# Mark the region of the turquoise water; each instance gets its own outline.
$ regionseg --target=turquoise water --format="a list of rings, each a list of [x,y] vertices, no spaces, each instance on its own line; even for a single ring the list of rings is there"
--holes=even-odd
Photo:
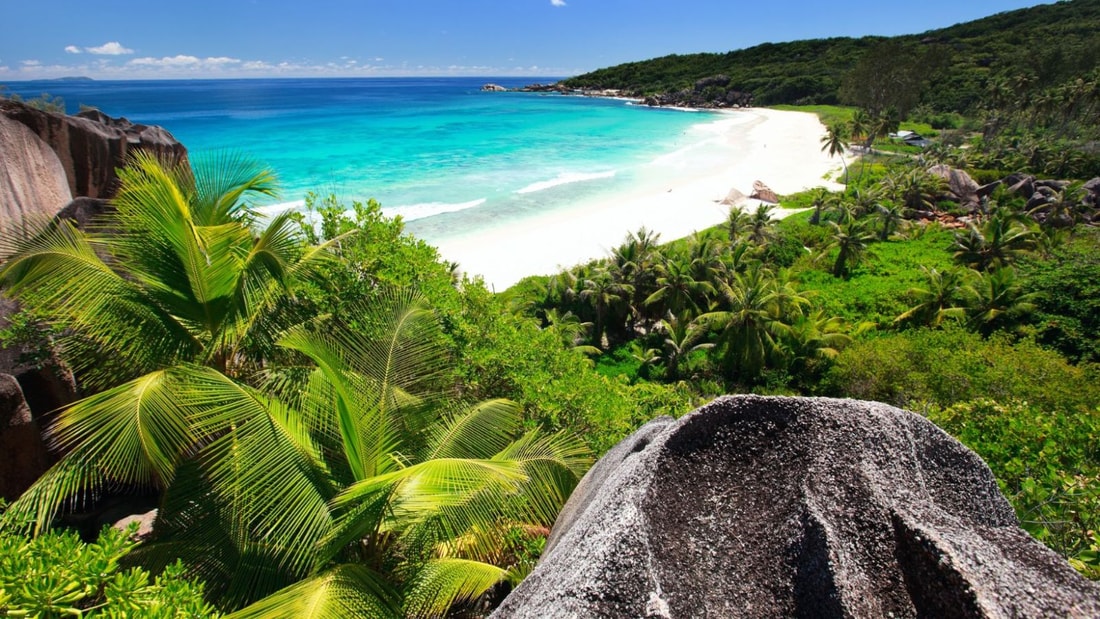
[[[124,116],[135,122],[164,126],[193,152],[228,149],[244,152],[272,165],[281,179],[283,203],[296,203],[309,191],[337,194],[346,201],[377,198],[388,214],[404,216],[411,231],[427,238],[462,233],[508,219],[606,197],[625,190],[661,184],[670,176],[711,164],[709,124],[716,120],[711,114],[643,108],[625,101],[530,93],[479,92],[486,80],[516,87],[538,79],[402,78],[398,79],[329,79],[48,82],[8,84],[10,91],[33,97],[44,91],[64,97],[72,113],[79,104],[93,105],[113,116]]]

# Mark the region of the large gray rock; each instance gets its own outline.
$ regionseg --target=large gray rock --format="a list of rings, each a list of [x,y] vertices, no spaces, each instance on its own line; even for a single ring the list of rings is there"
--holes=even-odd
[[[1023,532],[988,468],[976,455],[920,416],[882,404],[843,400],[740,396],[721,398],[676,422],[666,417],[652,422],[611,450],[585,477],[559,517],[540,564],[494,613],[494,618],[730,617],[1100,617],[1100,587],[1079,576],[1066,562]]]
[[[980,205],[981,187],[966,171],[939,164],[929,168],[929,173],[933,174],[942,178],[946,181],[948,189],[952,197],[959,202],[962,207],[974,210]]]
[[[0,234],[9,234],[28,229],[35,229],[49,220],[72,199],[65,170],[55,152],[33,132],[21,123],[0,115]]]
[[[68,181],[71,195],[108,199],[113,197],[118,189],[117,169],[125,165],[129,155],[138,149],[172,160],[181,160],[187,157],[187,149],[162,127],[135,124],[123,118],[114,119],[96,110],[89,110],[73,116],[38,110],[16,102],[0,100],[0,115],[23,124],[53,149],[61,163]],[[56,205],[54,213],[69,201],[65,200]]]

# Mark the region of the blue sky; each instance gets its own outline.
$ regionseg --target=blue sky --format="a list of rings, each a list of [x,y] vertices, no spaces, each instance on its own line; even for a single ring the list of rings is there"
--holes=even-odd
[[[614,64],[675,53],[722,52],[763,43],[836,36],[913,34],[1003,11],[1044,4],[1033,0],[925,0],[919,3],[890,0],[848,0],[836,3],[813,0],[406,0],[191,0],[182,2],[146,1],[2,0],[0,32],[0,82],[79,75],[102,79],[300,76],[391,76],[396,75],[567,76]]]

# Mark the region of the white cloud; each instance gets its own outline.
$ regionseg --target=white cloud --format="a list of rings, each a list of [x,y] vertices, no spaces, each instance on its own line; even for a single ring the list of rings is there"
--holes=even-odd
[[[240,64],[242,60],[229,57],[208,57],[203,62],[204,64],[212,66],[220,66],[236,64]]]
[[[69,45],[64,48],[65,53],[78,54],[82,53],[82,50],[78,47],[74,45]]]
[[[166,56],[161,58],[145,57],[133,59],[128,64],[136,66],[159,67],[177,67],[192,66],[200,64],[201,60],[195,56],[187,55],[178,55],[170,57]]]
[[[565,0],[550,0],[551,5],[555,6],[556,7],[562,7],[566,6],[566,4]]]
[[[20,63],[25,67],[37,67],[41,65],[41,62],[38,60],[33,59],[29,60],[24,60]]]
[[[104,45],[96,47],[86,47],[85,49],[88,53],[100,55],[124,55],[133,54],[135,50],[123,47],[118,41],[105,43]]]

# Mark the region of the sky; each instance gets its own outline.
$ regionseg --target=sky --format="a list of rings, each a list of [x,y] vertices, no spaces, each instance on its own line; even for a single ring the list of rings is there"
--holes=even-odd
[[[815,0],[382,0],[195,0],[168,2],[161,0],[45,0],[0,0],[0,82],[78,76],[100,79],[144,79],[338,76],[569,76],[612,65],[676,53],[723,52],[764,43],[839,36],[914,34],[1009,10],[1045,3],[1033,0],[847,0],[837,3]]]

